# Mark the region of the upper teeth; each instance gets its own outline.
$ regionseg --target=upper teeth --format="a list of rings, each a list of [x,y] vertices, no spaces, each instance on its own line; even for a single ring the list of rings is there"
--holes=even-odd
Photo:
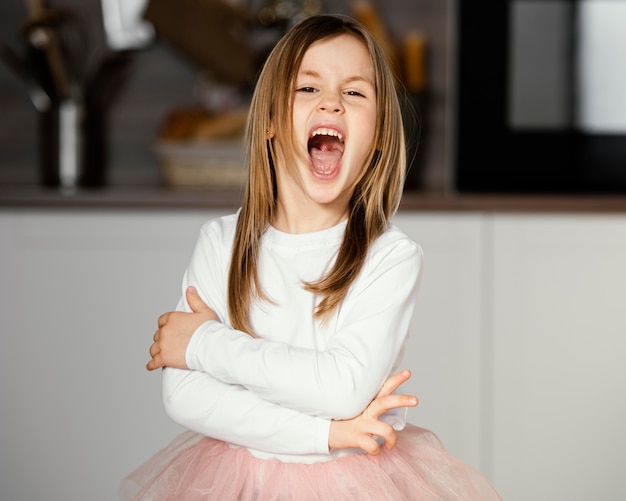
[[[337,131],[333,129],[327,128],[318,128],[313,131],[312,136],[321,135],[325,135],[337,137],[339,140],[343,141],[343,136]]]

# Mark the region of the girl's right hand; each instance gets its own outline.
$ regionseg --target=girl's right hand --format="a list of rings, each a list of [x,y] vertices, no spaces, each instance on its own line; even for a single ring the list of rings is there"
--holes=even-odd
[[[189,342],[195,331],[205,322],[209,320],[218,320],[216,313],[201,299],[195,287],[191,286],[186,289],[186,299],[192,311],[188,312],[175,311],[162,314],[158,319],[158,328],[153,337],[153,343],[150,347],[149,351],[151,359],[145,367],[150,371],[167,366],[182,369],[187,369],[185,353]]]
[[[409,370],[405,370],[388,378],[376,396],[363,412],[357,417],[347,420],[332,420],[329,435],[329,448],[334,449],[359,448],[372,455],[377,455],[380,451],[380,443],[373,437],[380,437],[384,441],[386,449],[391,449],[397,444],[397,434],[391,425],[379,420],[380,416],[392,409],[404,407],[416,407],[419,400],[414,396],[392,394],[396,389],[410,378],[411,374]]]

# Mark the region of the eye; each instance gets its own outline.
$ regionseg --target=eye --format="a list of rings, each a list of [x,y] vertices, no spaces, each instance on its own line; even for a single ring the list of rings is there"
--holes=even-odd
[[[316,89],[313,87],[307,86],[303,86],[305,87],[300,87],[295,90],[298,92],[308,93],[312,93],[316,92]]]
[[[354,90],[349,90],[351,91],[346,91],[345,94],[349,96],[364,97],[366,96],[362,93],[358,91]]]

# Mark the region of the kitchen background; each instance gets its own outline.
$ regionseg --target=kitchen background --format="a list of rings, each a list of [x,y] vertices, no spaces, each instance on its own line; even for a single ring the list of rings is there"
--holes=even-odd
[[[419,62],[425,40],[425,62],[401,73],[424,112],[422,153],[395,223],[421,244],[425,252],[425,273],[404,361],[414,374],[406,389],[420,396],[420,406],[409,413],[409,421],[434,430],[452,452],[485,473],[507,501],[626,499],[621,473],[626,440],[622,422],[626,421],[626,314],[626,200],[623,191],[554,189],[505,190],[506,175],[498,187],[475,185],[467,193],[455,186],[460,141],[467,137],[479,147],[471,151],[470,171],[505,172],[513,162],[497,132],[509,120],[544,134],[547,119],[571,129],[566,102],[554,87],[564,73],[534,73],[527,68],[547,68],[552,57],[559,61],[561,39],[550,38],[547,45],[519,44],[516,74],[514,114],[502,118],[504,87],[492,67],[502,67],[510,25],[501,7],[509,4],[531,24],[517,26],[517,31],[550,34],[568,18],[569,5],[613,8],[610,18],[619,20],[625,3],[621,0],[474,2],[434,0],[393,0],[372,2],[387,34],[401,48],[407,40],[413,63]],[[237,139],[239,92],[215,83],[167,37],[134,30],[131,43],[117,32],[116,44],[139,43],[143,48],[110,54],[99,0],[57,1],[53,7],[69,7],[84,20],[90,69],[104,59],[111,65],[102,122],[105,141],[92,143],[92,151],[107,152],[105,169],[91,168],[103,158],[97,155],[85,165],[97,186],[98,172],[105,172],[104,186],[74,189],[81,167],[70,152],[62,170],[52,153],[39,159],[38,111],[43,96],[31,92],[4,47],[0,64],[0,442],[0,501],[64,500],[113,500],[120,479],[181,431],[163,415],[159,376],[144,370],[157,315],[174,307],[179,298],[181,278],[202,221],[235,210],[240,192],[236,175],[223,186],[200,190],[181,186],[192,178],[199,149],[180,147],[191,134],[184,125],[190,121],[208,138],[224,147],[212,183],[224,182]],[[28,12],[40,2],[11,0],[0,4],[0,41],[23,57],[26,39],[20,34]],[[624,134],[621,94],[603,83],[601,96],[613,96],[610,114],[586,115],[593,134],[610,132],[612,141]],[[626,52],[619,28],[610,47],[600,52],[613,55],[609,63],[594,56],[605,82]],[[302,2],[329,12],[353,13],[354,5],[348,1]],[[539,164],[543,154],[536,154],[528,168],[538,180],[550,165]],[[41,186],[43,171],[56,173],[50,184],[68,183],[64,188]],[[563,158],[548,155],[566,175],[574,171]],[[221,40],[196,58],[226,51]],[[183,178],[167,178],[166,157]],[[65,123],[71,123],[78,108],[64,108]],[[58,120],[44,120],[45,130],[58,132]],[[543,109],[549,91],[562,99]],[[132,6],[128,0],[106,2],[109,7]],[[177,7],[198,5],[199,0],[176,1]],[[539,92],[527,91],[538,78],[542,86]],[[613,33],[605,15],[602,31]],[[164,8],[174,2],[152,1]],[[609,81],[621,82],[620,72]]]
[[[239,104],[244,105],[263,53],[298,15],[321,11],[358,15],[386,36],[396,55],[399,73],[423,108],[424,138],[429,130],[429,148],[420,152],[420,172],[412,176],[414,185],[425,184],[442,188],[444,183],[444,128],[448,19],[446,2],[431,0],[390,2],[374,6],[370,2],[330,1],[271,1],[229,2],[249,9],[253,24],[246,24],[245,40],[220,26],[241,22],[234,13],[211,10],[222,2],[198,2],[193,0],[176,4],[165,1],[150,1],[152,23],[141,20],[141,10],[146,1],[125,2],[92,0],[55,2],[58,8],[71,9],[74,18],[57,20],[61,40],[68,39],[67,72],[71,72],[74,59],[79,73],[88,75],[80,78],[81,100],[87,98],[89,120],[105,122],[96,139],[86,145],[86,170],[106,169],[103,181],[108,185],[158,185],[168,181],[159,165],[159,140],[177,133],[185,120],[198,119],[199,108],[215,117],[232,114]],[[40,181],[38,150],[38,114],[29,99],[27,84],[7,62],[7,49],[21,57],[29,44],[25,31],[27,12],[23,2],[12,0],[1,5],[0,34],[5,45],[4,64],[0,64],[0,102],[3,118],[0,128],[0,183],[35,184]],[[187,16],[206,21],[210,28],[197,30],[198,35],[178,35],[192,31]],[[90,152],[102,133],[107,164],[101,167],[102,158]],[[109,69],[108,74],[95,76],[104,61]],[[406,53],[418,55],[424,63],[416,62]],[[410,60],[413,67],[405,71],[404,60]],[[159,27],[159,36],[153,37],[153,26]],[[178,23],[174,12],[184,10]],[[270,21],[263,8],[277,19]],[[221,23],[210,24],[219,15]],[[246,60],[237,66],[238,56]],[[103,96],[104,105],[100,105],[98,96]]]

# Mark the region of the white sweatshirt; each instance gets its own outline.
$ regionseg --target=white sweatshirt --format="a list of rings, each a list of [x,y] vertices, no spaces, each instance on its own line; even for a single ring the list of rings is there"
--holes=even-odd
[[[172,420],[196,432],[247,448],[258,457],[275,457],[284,461],[307,462],[323,461],[352,451],[329,451],[328,438],[331,419],[347,419],[358,415],[369,403],[398,364],[407,335],[421,276],[422,254],[421,248],[392,224],[371,246],[364,267],[340,306],[327,321],[321,322],[312,316],[319,298],[303,289],[302,282],[316,280],[329,270],[335,259],[346,227],[345,222],[326,230],[304,234],[287,234],[270,227],[263,237],[259,263],[260,281],[272,302],[257,302],[251,313],[252,327],[260,340],[231,328],[227,311],[227,278],[237,214],[207,222],[203,227],[182,283],[183,295],[177,310],[190,311],[185,299],[185,288],[194,284],[202,298],[222,320],[205,322],[192,336],[186,352],[187,370],[165,368],[163,372],[163,397],[166,410]],[[386,420],[399,430],[405,425],[405,411],[388,415]]]

